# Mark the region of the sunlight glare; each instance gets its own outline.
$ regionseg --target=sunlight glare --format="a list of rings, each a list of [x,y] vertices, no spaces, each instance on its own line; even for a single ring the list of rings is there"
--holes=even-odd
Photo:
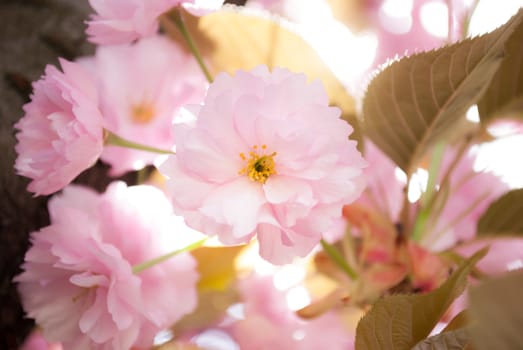
[[[412,26],[412,10],[413,0],[386,0],[382,5],[378,13],[381,24],[386,30],[392,33],[399,34],[408,33]]]
[[[418,201],[427,186],[428,178],[428,171],[424,169],[418,168],[414,174],[412,175],[411,180],[408,191],[408,198],[411,203]]]
[[[274,274],[273,282],[276,289],[281,290],[286,290],[295,285],[299,283],[305,278],[306,272],[303,266],[297,264],[289,265],[284,266],[278,271]]]
[[[479,117],[479,113],[477,105],[473,105],[467,110],[466,115],[466,119],[471,122],[475,123],[479,123],[480,119]]]
[[[420,10],[420,18],[423,26],[426,31],[434,36],[441,38],[446,38],[448,35],[448,8],[444,3],[440,2],[432,1],[433,2],[428,2],[423,5]]]
[[[472,37],[473,36],[483,34],[491,31],[495,29],[506,22],[510,17],[514,15],[523,4],[523,0],[505,0],[501,1],[497,0],[481,0],[478,5],[472,17],[469,30]]]
[[[288,291],[286,298],[287,304],[290,309],[294,311],[298,310],[310,304],[311,300],[310,296],[307,290],[304,286],[296,286]]]

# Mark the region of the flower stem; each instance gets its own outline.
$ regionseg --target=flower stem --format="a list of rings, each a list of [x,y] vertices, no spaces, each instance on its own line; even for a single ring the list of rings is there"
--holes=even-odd
[[[163,262],[181,253],[191,251],[203,245],[207,238],[205,238],[183,248],[166,254],[145,262],[141,263],[137,265],[133,266],[132,270],[135,275],[147,269]]]
[[[168,150],[161,149],[145,145],[128,140],[121,137],[105,129],[105,144],[110,145],[133,149],[150,152],[154,153],[165,154],[175,154],[175,152]]]
[[[188,46],[198,63],[201,69],[209,83],[212,83],[213,79],[203,60],[202,56],[190,34],[186,26],[182,15],[178,9],[174,11],[169,12],[169,18],[171,18],[180,32]]]
[[[436,183],[440,168],[445,147],[445,143],[441,142],[436,144],[432,153],[431,161],[429,167],[427,185],[421,199],[421,209],[415,221],[412,236],[413,241],[420,241],[423,237],[426,224],[430,216],[434,202],[433,198],[435,197]]]
[[[345,260],[337,249],[323,239],[320,240],[322,247],[326,253],[353,281],[358,277],[356,273],[349,265]]]

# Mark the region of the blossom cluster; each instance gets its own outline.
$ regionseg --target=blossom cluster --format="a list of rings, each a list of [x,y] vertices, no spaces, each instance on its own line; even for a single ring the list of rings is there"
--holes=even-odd
[[[267,57],[245,68],[231,56],[231,66],[223,66],[211,43],[204,57],[196,47],[210,38],[194,43],[185,20],[204,23],[192,31],[209,31],[204,22],[232,12],[217,12],[224,1],[198,0],[88,0],[95,12],[86,23],[88,40],[98,45],[94,54],[71,61],[60,59],[60,69],[49,64],[42,78],[34,83],[30,102],[24,106],[24,115],[16,125],[16,172],[30,180],[27,190],[38,196],[49,195],[50,225],[30,234],[31,246],[15,279],[27,316],[35,320],[40,330],[33,334],[23,349],[34,347],[74,349],[147,349],[161,344],[163,334],[176,348],[205,348],[208,333],[217,345],[222,336],[230,349],[353,349],[357,322],[376,300],[393,293],[430,293],[445,284],[453,270],[484,246],[491,245],[491,250],[478,265],[482,273],[500,274],[521,257],[521,240],[478,239],[478,222],[511,188],[495,173],[477,168],[478,146],[487,130],[470,127],[465,138],[439,140],[408,170],[396,159],[394,151],[375,141],[366,121],[353,117],[351,97],[329,79],[295,69],[292,64],[273,65]],[[128,184],[115,179],[102,194],[72,182],[99,160],[110,167],[107,175],[113,178],[138,171],[138,183]],[[248,6],[282,10],[284,2],[249,1]],[[411,102],[420,110],[420,103],[406,99],[394,104],[394,109]],[[368,2],[363,12],[372,14],[373,2]],[[452,16],[460,16],[466,11],[460,6]],[[293,274],[284,275],[287,267],[294,266]],[[380,54],[391,54],[386,43]]]

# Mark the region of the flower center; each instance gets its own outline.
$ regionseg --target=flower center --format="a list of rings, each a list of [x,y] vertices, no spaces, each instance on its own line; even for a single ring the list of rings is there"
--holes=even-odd
[[[269,176],[276,173],[274,160],[273,157],[277,155],[276,151],[270,154],[266,154],[267,145],[262,145],[260,150],[257,145],[254,145],[249,153],[248,159],[244,153],[240,153],[241,160],[247,161],[247,165],[240,170],[237,174],[243,175],[247,175],[252,181],[256,181],[263,184],[265,183]]]
[[[155,115],[155,111],[153,105],[148,103],[142,103],[137,105],[133,105],[131,109],[131,118],[133,122],[140,124],[145,124],[149,122],[153,119]]]

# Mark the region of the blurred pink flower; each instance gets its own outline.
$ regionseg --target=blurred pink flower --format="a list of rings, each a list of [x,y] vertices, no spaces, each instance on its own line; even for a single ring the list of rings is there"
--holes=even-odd
[[[173,8],[181,5],[192,14],[197,16],[201,16],[217,10],[223,5],[224,0],[89,0],[90,5],[96,12],[87,23],[88,27],[86,31],[91,42],[105,45],[130,43],[139,39],[157,34],[159,28],[158,17]]]
[[[398,221],[401,208],[403,204],[403,191],[406,181],[402,181],[395,175],[398,168],[375,144],[366,139],[364,146],[364,156],[370,165],[364,170],[365,177],[367,181],[367,186],[361,197],[357,201],[357,203],[368,207],[373,208],[388,218],[394,223]]]
[[[373,9],[375,11],[368,13],[377,36],[378,42],[378,46],[373,66],[375,67],[386,62],[389,59],[393,59],[397,56],[402,56],[425,50],[430,50],[443,44],[446,38],[439,38],[428,32],[424,27],[421,20],[420,12],[422,7],[427,0],[414,0],[410,12],[403,11],[402,15],[392,16],[383,10],[384,1],[380,6]]]
[[[482,271],[490,275],[498,275],[508,271],[523,268],[523,239],[514,237],[502,237],[504,238],[492,239],[482,239],[466,243],[455,248],[455,251],[463,256],[468,257],[472,255],[481,249],[488,246],[489,250],[486,256],[478,262],[477,267]]]
[[[402,181],[395,175],[397,166],[369,140],[365,140],[364,147],[364,158],[369,164],[363,171],[367,185],[359,198],[354,202],[360,207],[365,207],[369,212],[376,220],[384,220],[393,224],[399,220],[399,215],[403,201],[403,189],[406,181]],[[324,233],[324,237],[328,242],[333,242],[342,238],[346,231],[347,216],[339,220],[330,230]],[[382,237],[376,234],[376,239],[379,249],[387,249],[383,243]],[[348,206],[345,214],[351,214],[350,211],[355,206]],[[371,214],[374,211],[379,213],[381,217],[380,219],[376,213]],[[362,211],[356,215],[363,215]]]
[[[417,52],[430,50],[445,44],[450,36],[451,41],[456,41],[462,38],[464,29],[463,25],[465,17],[469,16],[471,1],[457,0],[445,1],[423,0],[415,0],[410,3],[405,1],[402,7],[397,2],[380,0],[365,0],[364,4],[372,29],[376,33],[378,41],[377,51],[373,66],[377,66],[384,63],[388,60]],[[445,31],[448,27],[448,18],[442,18],[434,11],[441,10],[447,10],[450,3],[451,32],[449,36],[445,35]],[[423,12],[432,20],[432,26],[424,19]],[[437,27],[439,33],[431,32],[429,28]]]
[[[349,329],[345,328],[340,317],[333,312],[326,313],[314,319],[306,320],[299,317],[287,305],[286,292],[275,289],[272,278],[268,276],[263,277],[255,276],[242,281],[240,287],[244,302],[244,318],[233,324],[232,332],[241,349],[250,350],[268,349],[275,350],[315,350],[319,349],[346,350],[353,349],[354,336]]]
[[[159,26],[157,19],[161,14],[182,3],[192,1],[174,0],[89,0],[90,5],[97,12],[92,17],[90,21],[87,21],[88,27],[86,31],[91,42],[98,44],[118,44],[129,43],[138,39],[156,34]]]
[[[36,330],[29,335],[19,350],[63,350],[62,344],[58,343],[49,343],[42,335],[40,331]]]
[[[449,268],[441,257],[430,252],[410,240],[407,245],[407,249],[409,257],[409,261],[410,279],[412,286],[416,289],[423,291],[430,291],[440,286],[448,277]]]
[[[450,176],[448,197],[440,214],[433,219],[435,224],[421,243],[432,251],[439,251],[453,246],[457,243],[473,239],[476,234],[476,228],[478,220],[491,203],[501,195],[508,190],[508,185],[501,180],[501,178],[487,171],[474,171],[474,165],[476,154],[469,151],[457,163]],[[439,178],[440,183],[456,156],[456,151],[451,148],[446,150],[442,162]]]
[[[488,131],[495,136],[500,138],[505,137],[519,135],[523,134],[523,124],[520,120],[508,118],[501,118],[499,119],[495,119],[490,122],[488,126]]]
[[[172,148],[175,142],[172,124],[181,106],[190,103],[200,103],[204,96],[207,84],[193,57],[187,54],[177,45],[165,37],[155,36],[141,40],[133,45],[107,46],[99,47],[94,58],[85,62],[95,73],[100,94],[100,109],[104,116],[104,128],[126,139],[150,146],[167,150]],[[110,145],[104,148],[101,159],[111,165],[111,174],[117,176],[127,171],[140,169],[147,165],[152,164],[163,156],[156,153],[142,151]]]
[[[33,180],[28,186],[28,190],[38,195],[45,195],[58,191],[72,181],[76,176],[96,162],[103,148],[103,138],[102,117],[97,107],[97,94],[93,80],[89,75],[80,65],[60,59],[63,73],[49,64],[46,68],[45,75],[33,84],[32,101],[24,106],[25,116],[14,126],[20,131],[16,136],[18,142],[15,148],[18,155],[15,166],[18,173]]]
[[[132,346],[149,347],[155,334],[195,308],[197,300],[196,285],[198,275],[195,269],[195,261],[188,253],[181,254],[138,273],[134,274],[132,267],[182,247],[176,245],[177,229],[170,204],[161,191],[149,186],[126,187],[123,183],[111,184],[105,194],[100,195],[88,189],[72,185],[64,190],[63,194],[50,200],[49,207],[52,224],[32,234],[32,246],[26,254],[22,274],[16,277],[23,304],[28,316],[34,318],[42,328],[44,336],[50,341],[61,341],[66,349],[128,349]]]
[[[342,206],[355,200],[364,188],[362,170],[366,163],[356,148],[356,143],[347,139],[352,130],[351,126],[339,118],[340,110],[329,106],[326,93],[319,81],[307,84],[305,75],[292,73],[285,69],[275,68],[271,74],[265,66],[260,66],[248,72],[238,71],[234,77],[224,74],[219,75],[209,89],[204,104],[197,114],[197,119],[193,125],[178,125],[177,130],[177,153],[161,166],[161,171],[170,178],[167,184],[172,195],[175,210],[185,218],[189,226],[210,235],[215,234],[226,244],[246,243],[257,233],[261,256],[276,265],[290,262],[294,256],[305,256],[319,242],[322,232],[327,230],[341,214]]]

